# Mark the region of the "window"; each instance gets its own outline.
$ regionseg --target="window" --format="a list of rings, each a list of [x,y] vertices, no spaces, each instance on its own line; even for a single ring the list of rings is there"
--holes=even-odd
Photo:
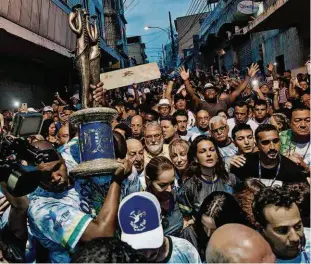
[[[96,8],[95,9],[95,10],[97,18],[98,24],[99,36],[102,37],[103,37],[103,33],[102,20],[102,16],[100,11]]]

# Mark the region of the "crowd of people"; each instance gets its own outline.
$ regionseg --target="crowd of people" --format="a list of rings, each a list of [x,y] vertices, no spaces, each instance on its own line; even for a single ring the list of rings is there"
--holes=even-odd
[[[270,63],[265,71],[255,64],[243,71],[233,70],[220,74],[202,70],[191,73],[183,67],[156,80],[108,91],[103,83],[91,87],[93,99],[105,106],[113,108],[118,112],[111,124],[114,137],[115,154],[120,166],[113,175],[96,175],[76,179],[70,173],[81,161],[77,128],[70,124],[69,118],[72,113],[81,109],[78,93],[66,101],[57,94],[50,106],[45,106],[42,110],[44,120],[40,134],[28,136],[27,141],[38,148],[51,148],[58,154],[37,165],[43,176],[37,189],[26,196],[14,197],[8,192],[6,183],[2,181],[0,202],[1,226],[0,260],[6,262],[71,262],[82,263],[97,262],[230,263],[248,262],[265,263],[310,263],[310,75],[301,73],[292,78],[290,69],[282,73],[277,73],[274,65]],[[4,136],[10,134],[14,112],[3,110],[1,118],[1,132]],[[37,112],[32,107],[25,112]]]

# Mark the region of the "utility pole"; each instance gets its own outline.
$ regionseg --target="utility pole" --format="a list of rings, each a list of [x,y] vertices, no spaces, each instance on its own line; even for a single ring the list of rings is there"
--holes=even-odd
[[[166,65],[165,59],[164,46],[162,43],[162,47],[163,61],[163,68],[165,68],[165,63]]]
[[[171,18],[171,14],[169,10],[169,14],[170,28],[171,38],[172,46],[173,64],[175,60],[175,44],[173,30]]]

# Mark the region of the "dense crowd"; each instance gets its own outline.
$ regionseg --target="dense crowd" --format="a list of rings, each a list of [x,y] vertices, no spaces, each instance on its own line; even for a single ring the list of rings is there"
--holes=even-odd
[[[182,67],[156,80],[108,91],[103,83],[91,87],[94,100],[118,111],[111,124],[114,138],[115,155],[120,165],[114,175],[99,175],[75,179],[70,173],[81,161],[77,128],[70,124],[69,118],[72,113],[81,109],[78,93],[66,101],[56,94],[50,105],[40,110],[30,108],[16,110],[29,113],[41,111],[44,119],[40,134],[28,136],[27,141],[37,148],[50,148],[59,154],[37,165],[44,176],[36,190],[26,196],[16,197],[9,194],[5,181],[1,183],[2,194],[0,199],[1,227],[0,260],[6,262],[103,262],[236,263],[240,262],[273,263],[310,263],[310,75],[299,74],[293,78],[290,70],[277,74],[275,65],[269,64],[264,72],[257,64],[252,64],[249,68],[240,70],[234,68],[219,75],[212,67],[210,71],[198,70],[192,73]],[[5,136],[10,134],[14,113],[4,109],[1,116],[1,134]]]

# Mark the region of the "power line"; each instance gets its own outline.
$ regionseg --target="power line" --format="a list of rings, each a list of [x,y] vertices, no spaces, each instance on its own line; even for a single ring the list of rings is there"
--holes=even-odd
[[[179,38],[178,44],[179,43],[180,43],[183,38],[189,33],[199,20],[205,15],[204,10],[205,12],[206,6],[204,2],[203,2],[200,7],[199,13],[197,15],[194,19],[192,24],[190,25],[188,30],[180,37]]]
[[[186,13],[185,17],[193,15],[196,12],[193,12],[198,5],[198,1],[200,0],[192,0],[192,2],[189,8],[187,13]],[[187,18],[181,23],[180,28],[182,28],[187,25],[187,24],[189,21],[190,17]],[[195,4],[196,2],[196,6]]]
[[[139,4],[140,0],[138,0],[134,6],[129,10],[128,9],[126,13],[125,11],[125,15],[128,15],[130,11],[131,11]]]

